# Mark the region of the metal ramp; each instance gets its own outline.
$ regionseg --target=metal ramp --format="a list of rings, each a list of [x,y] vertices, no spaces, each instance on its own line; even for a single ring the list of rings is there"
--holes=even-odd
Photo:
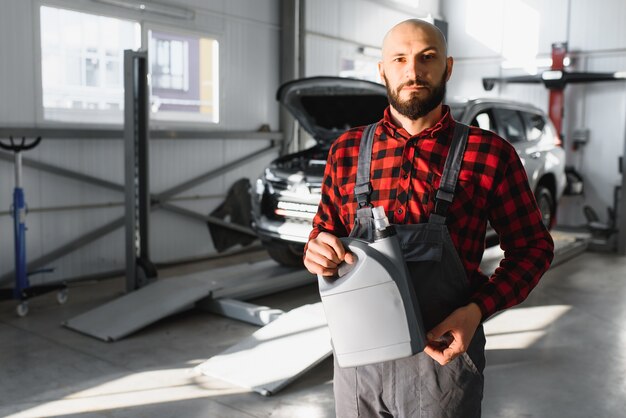
[[[281,316],[273,322],[257,331],[247,338],[201,364],[196,368],[204,374],[259,393],[265,396],[272,395],[312,368],[332,353],[329,333],[321,303],[303,306]],[[563,263],[586,250],[589,238],[585,235],[578,235],[554,231],[552,235],[555,242],[555,256],[552,266]],[[486,250],[481,265],[482,271],[489,275],[494,272],[503,256],[502,250],[496,246]]]
[[[292,310],[221,353],[198,366],[197,369],[207,376],[215,377],[241,387],[253,390],[265,396],[272,395],[331,355],[332,351],[330,336],[321,302],[310,305],[306,305]]]
[[[116,341],[134,332],[163,318],[194,307],[197,302],[211,306],[209,302],[222,298],[248,299],[315,282],[314,277],[304,269],[283,267],[271,260],[261,262],[240,264],[182,276],[158,280],[142,288],[66,321],[63,325],[68,328],[105,341]]]

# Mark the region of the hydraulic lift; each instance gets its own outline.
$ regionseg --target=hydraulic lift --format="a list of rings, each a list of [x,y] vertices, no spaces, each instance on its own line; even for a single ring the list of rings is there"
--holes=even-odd
[[[304,270],[282,267],[272,261],[245,264],[172,278],[157,280],[157,271],[150,258],[149,247],[149,215],[152,204],[149,187],[149,133],[148,64],[146,52],[126,50],[124,54],[125,88],[125,161],[126,287],[126,295],[67,321],[62,325],[79,332],[106,341],[118,340],[148,325],[168,316],[195,306],[258,325],[267,324],[281,313],[266,307],[257,307],[241,301],[314,282],[314,277]],[[241,227],[236,230],[255,235],[249,228]]]
[[[569,84],[580,83],[616,81],[626,81],[626,71],[601,73],[597,72],[578,72],[566,70],[564,63],[568,50],[568,46],[566,42],[552,44],[552,62],[551,69],[536,75],[532,75],[505,77],[486,77],[482,79],[484,90],[492,90],[496,83],[517,83],[544,84],[549,90],[549,116],[562,139],[562,127],[564,111],[564,89]],[[617,235],[617,252],[626,256],[626,233],[619,234],[619,231],[626,231],[626,194],[620,192],[626,189],[626,141],[624,137],[624,152],[618,161],[619,172],[622,176],[622,183],[616,188],[614,205],[618,206],[614,208],[617,222],[614,228]]]

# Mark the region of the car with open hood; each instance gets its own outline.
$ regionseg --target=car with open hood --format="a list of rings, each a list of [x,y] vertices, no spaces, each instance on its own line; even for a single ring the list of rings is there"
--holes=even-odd
[[[313,147],[293,154],[284,155],[271,162],[252,186],[252,226],[272,258],[284,265],[301,266],[304,245],[307,241],[320,200],[323,174],[331,144],[349,128],[370,124],[380,120],[388,104],[386,88],[380,84],[363,80],[335,77],[312,77],[292,81],[282,85],[277,92],[277,98],[316,142]],[[447,102],[456,120],[496,132],[514,145],[523,162],[546,225],[550,227],[554,222],[557,203],[565,188],[566,178],[564,170],[565,155],[554,127],[544,112],[534,106],[505,100],[488,99]]]

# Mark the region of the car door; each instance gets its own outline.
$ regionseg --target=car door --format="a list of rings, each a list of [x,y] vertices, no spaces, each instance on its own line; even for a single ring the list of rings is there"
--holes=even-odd
[[[543,164],[542,159],[542,154],[537,145],[541,136],[541,132],[535,137],[536,130],[529,130],[522,114],[521,110],[506,108],[494,108],[493,111],[499,135],[511,143],[515,148],[525,168],[533,192],[537,185]],[[529,131],[532,136],[529,137]]]

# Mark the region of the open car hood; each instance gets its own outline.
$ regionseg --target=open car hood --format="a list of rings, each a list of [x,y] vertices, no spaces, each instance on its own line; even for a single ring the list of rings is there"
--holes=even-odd
[[[303,128],[312,135],[317,142],[323,144],[329,144],[344,132],[353,127],[365,125],[376,122],[382,118],[384,110],[388,105],[387,94],[385,86],[369,81],[337,77],[310,77],[291,81],[284,84],[278,89],[277,98],[298,121]]]

